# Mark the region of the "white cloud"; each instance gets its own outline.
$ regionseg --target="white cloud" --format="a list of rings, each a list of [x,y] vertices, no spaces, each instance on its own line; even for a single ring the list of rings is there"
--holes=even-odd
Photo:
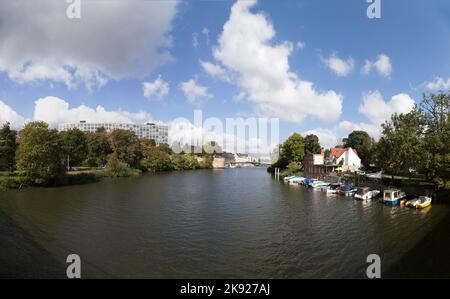
[[[440,77],[435,77],[434,80],[426,83],[426,88],[430,90],[445,90],[450,89],[450,76],[446,81],[444,78]]]
[[[309,116],[323,120],[332,121],[338,119],[342,111],[342,96],[332,90],[325,91],[316,89],[312,82],[302,80],[290,70],[288,59],[293,49],[292,44],[287,41],[276,45],[271,42],[276,33],[272,25],[263,13],[251,13],[249,9],[257,3],[253,1],[238,1],[232,7],[230,17],[223,27],[223,31],[219,37],[218,44],[213,53],[215,59],[228,70],[234,73],[236,83],[240,90],[248,94],[248,100],[253,103],[256,111],[263,116],[276,117],[286,120],[299,123]]]
[[[380,75],[381,75],[385,77],[390,77],[390,76],[392,72],[392,65],[390,59],[387,55],[383,54],[379,54],[381,55],[378,55],[377,60],[373,62],[369,60],[365,60],[365,63],[362,69],[362,73],[365,74],[369,74],[373,67]]]
[[[344,60],[338,57],[334,54],[333,53],[330,57],[326,58],[321,58],[325,65],[332,71],[337,75],[340,76],[344,77],[346,76],[353,70],[354,66],[354,59],[350,57],[346,60]]]
[[[198,33],[194,32],[193,34],[192,32],[192,45],[195,49],[196,48],[199,46],[198,36]]]
[[[339,138],[333,130],[321,128],[317,128],[317,129],[310,130],[304,133],[304,135],[312,134],[316,135],[319,139],[320,144],[324,149],[328,149],[335,146],[341,142],[342,138]]]
[[[12,128],[17,129],[23,126],[25,119],[10,107],[0,100],[0,126],[1,126],[7,122],[9,122]]]
[[[199,85],[196,80],[197,79],[191,79],[191,80],[184,82],[180,83],[179,87],[182,91],[186,97],[189,103],[196,106],[200,105],[202,100],[207,99],[212,97],[212,95],[208,92],[208,88],[205,86]]]
[[[155,98],[158,100],[163,100],[165,96],[169,93],[170,87],[169,89],[169,84],[161,79],[161,75],[158,75],[158,77],[155,81],[151,82],[144,82],[142,83],[143,87],[143,93],[145,97],[150,98]]]
[[[200,60],[200,63],[205,72],[209,74],[210,76],[219,78],[220,79],[227,82],[231,82],[231,80],[230,75],[228,71],[222,67],[220,65],[205,61]]]
[[[103,106],[97,106],[95,109],[84,105],[79,106],[74,108],[70,108],[69,103],[62,99],[50,96],[48,97],[38,99],[35,103],[34,120],[41,120],[47,122],[51,127],[56,128],[61,124],[68,123],[77,123],[83,120],[89,122],[102,123],[100,122],[123,123],[141,123],[149,121],[151,118],[149,114],[145,112],[132,113],[120,110],[116,111],[107,111]]]
[[[210,45],[209,32],[208,28],[204,27],[202,30],[202,34],[204,35],[206,45],[208,46]]]
[[[299,49],[304,49],[306,45],[306,43],[302,41],[298,41],[296,44],[296,47]]]
[[[82,6],[82,15],[80,20],[68,19],[66,15],[67,2],[63,1],[44,0],[38,1],[18,0],[14,1],[5,1],[0,7],[1,30],[0,37],[2,44],[0,48],[0,72],[5,72],[11,80],[22,84],[39,81],[61,82],[71,89],[83,83],[89,90],[104,85],[108,79],[117,80],[126,77],[142,77],[149,74],[156,67],[171,60],[171,56],[167,49],[171,46],[170,30],[172,21],[176,13],[177,1],[83,1]]]
[[[384,100],[381,94],[377,89],[375,91],[367,93],[363,96],[363,101],[359,108],[359,112],[363,114],[374,124],[380,124],[389,119],[393,113],[408,113],[414,106],[415,102],[408,94],[402,93],[392,96],[389,101],[384,101]]]
[[[339,131],[342,136],[346,136],[353,131],[357,130],[361,130],[365,131],[371,136],[377,140],[379,137],[381,130],[381,128],[379,124],[375,125],[376,124],[367,123],[359,122],[361,123],[356,123],[348,121],[341,121],[338,126]]]

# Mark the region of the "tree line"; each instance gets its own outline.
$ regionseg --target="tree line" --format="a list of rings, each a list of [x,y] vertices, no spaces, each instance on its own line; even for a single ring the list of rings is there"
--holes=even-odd
[[[369,170],[380,169],[385,173],[395,176],[422,176],[427,180],[435,184],[437,188],[450,188],[450,124],[449,119],[450,93],[442,92],[436,94],[432,93],[424,94],[420,103],[416,105],[409,113],[401,114],[394,113],[390,119],[381,124],[381,135],[377,142],[367,132],[360,130],[353,131],[335,147],[350,147],[356,150],[360,158],[364,169]],[[285,173],[295,173],[301,171],[303,159],[306,154],[318,154],[324,151],[325,159],[329,159],[331,155],[330,150],[324,150],[320,145],[318,136],[311,134],[304,137],[297,133],[293,133],[284,143],[279,146],[278,153],[278,160],[268,168],[270,172],[276,167],[285,170]]]
[[[18,132],[11,129],[9,123],[4,124],[0,130],[0,171],[16,175],[25,179],[27,183],[38,185],[50,185],[57,184],[66,179],[69,171],[82,167],[104,170],[110,176],[115,177],[128,176],[138,172],[159,172],[173,170],[185,170],[203,168],[212,168],[213,156],[203,152],[203,161],[199,162],[193,154],[183,152],[179,154],[174,153],[167,144],[156,145],[155,140],[139,139],[133,131],[118,129],[108,132],[102,128],[94,132],[84,132],[76,128],[60,132],[50,128],[47,123],[40,121],[35,121],[27,124]]]

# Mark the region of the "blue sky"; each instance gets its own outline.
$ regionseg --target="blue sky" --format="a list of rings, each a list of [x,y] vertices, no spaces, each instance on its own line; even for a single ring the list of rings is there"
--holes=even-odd
[[[136,122],[152,119],[167,122],[178,117],[193,119],[193,109],[202,109],[204,117],[268,116],[280,118],[280,138],[284,139],[293,132],[316,133],[324,145],[330,145],[353,129],[365,129],[377,137],[379,124],[392,112],[407,112],[423,92],[450,88],[450,1],[381,1],[381,19],[369,19],[366,14],[367,4],[365,0],[338,1],[287,1],[261,0],[256,3],[245,1],[240,4],[233,1],[165,1],[122,1],[119,9],[103,10],[109,1],[95,1],[97,6],[82,0],[81,20],[69,20],[65,15],[65,3],[37,8],[35,3],[24,5],[19,12],[16,5],[1,5],[0,17],[22,13],[20,18],[8,18],[1,24],[0,77],[0,121],[24,121],[40,117],[54,124],[82,115],[83,111],[74,114],[55,102],[44,103],[47,97],[55,97],[69,104],[68,110],[84,105],[94,109],[98,106]],[[222,73],[207,72],[200,62],[208,62]],[[143,91],[143,82],[148,82],[152,88],[146,98]],[[159,77],[169,91],[161,92],[160,85],[154,83]],[[135,45],[137,40],[145,41],[150,40],[146,45]],[[152,2],[150,7],[141,7],[142,2]],[[225,33],[224,25],[228,23],[232,29]],[[256,50],[248,50],[249,44],[256,44]],[[304,87],[303,82],[310,82],[313,87]],[[233,6],[237,11],[232,19],[231,12]],[[138,63],[139,67],[126,65],[129,58],[129,64]],[[35,34],[26,28],[38,28]],[[35,101],[42,99],[39,110]],[[98,73],[101,79],[91,76]],[[78,69],[82,75],[74,75]],[[269,71],[274,66],[274,75]]]

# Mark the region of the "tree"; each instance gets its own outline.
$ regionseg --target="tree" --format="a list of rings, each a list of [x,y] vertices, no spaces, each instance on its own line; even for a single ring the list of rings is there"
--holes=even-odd
[[[134,132],[127,130],[119,129],[115,129],[110,135],[111,145],[114,155],[121,161],[127,164],[131,167],[138,167],[141,156],[140,144],[138,139]]]
[[[302,163],[303,161],[304,156],[305,152],[305,143],[303,138],[300,134],[296,133],[294,133],[285,141],[281,147],[281,153],[280,155],[282,159],[288,161],[288,163],[293,162],[297,162]]]
[[[423,148],[424,158],[420,161],[422,165],[422,169],[429,180],[433,181],[438,187],[445,185],[450,176],[450,124],[449,120],[450,110],[450,93],[442,92],[438,94],[424,94],[422,101],[419,107],[424,119],[424,133]]]
[[[369,167],[372,162],[372,157],[374,145],[374,139],[366,132],[357,130],[350,133],[347,138],[343,138],[344,147],[350,147],[355,149],[361,159],[362,164],[366,167]]]
[[[9,123],[5,123],[0,130],[0,170],[7,170],[12,173],[14,168],[15,162],[15,157],[17,145],[16,140],[17,132],[11,129]]]
[[[308,134],[310,135],[306,135],[304,139],[305,154],[320,154],[321,152],[321,147],[320,145],[318,136],[317,136],[313,134]]]
[[[74,128],[69,130],[60,132],[60,135],[62,146],[63,151],[67,161],[68,169],[72,166],[80,166],[84,162],[87,157],[88,153],[88,143],[87,138],[85,133],[78,129]]]
[[[88,152],[86,162],[89,166],[93,167],[97,167],[106,165],[108,156],[112,153],[111,144],[110,146],[108,133],[104,130],[97,130],[97,132],[93,133],[90,132],[86,133]]]
[[[386,121],[382,126],[382,133],[379,141],[377,145],[377,160],[382,169],[393,176],[399,174],[409,174],[413,170],[417,170],[419,161],[423,158],[421,139],[422,135],[423,121],[420,113],[417,109],[413,109],[412,111],[406,114],[393,114],[390,121]]]
[[[147,170],[151,172],[159,172],[172,170],[172,163],[171,158],[169,154],[159,149],[157,148],[159,147],[154,147],[146,153],[145,157],[141,160],[141,165]]]
[[[54,183],[63,177],[65,172],[64,159],[64,155],[62,150],[61,141],[56,130],[49,130],[48,125],[44,122],[39,121],[28,123],[19,134],[19,146],[17,152],[17,169],[22,172],[25,177],[35,184],[49,184]]]

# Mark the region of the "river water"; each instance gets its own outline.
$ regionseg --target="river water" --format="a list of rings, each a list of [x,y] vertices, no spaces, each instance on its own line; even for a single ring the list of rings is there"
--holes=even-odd
[[[8,226],[15,226],[54,260],[64,265],[68,254],[75,253],[81,257],[83,277],[152,278],[330,278],[365,277],[368,255],[376,252],[381,258],[383,272],[398,261],[427,235],[450,212],[446,205],[434,205],[426,210],[386,206],[374,201],[365,202],[288,185],[276,180],[262,168],[247,169],[203,170],[146,175],[136,178],[108,180],[93,184],[55,188],[30,188],[18,191],[9,191],[0,197],[0,217],[9,217]],[[29,252],[21,252],[21,245],[4,249],[0,255],[27,256]],[[23,272],[27,268],[17,264]]]

